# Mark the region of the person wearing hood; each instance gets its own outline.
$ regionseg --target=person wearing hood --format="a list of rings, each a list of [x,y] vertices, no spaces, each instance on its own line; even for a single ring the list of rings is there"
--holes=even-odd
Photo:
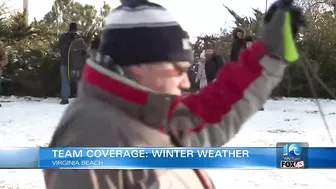
[[[245,33],[243,29],[241,28],[235,28],[232,33],[233,39],[233,41],[230,56],[230,60],[233,61],[238,61],[240,53],[245,47]]]
[[[238,62],[228,62],[220,68],[214,80],[202,89],[199,93],[182,96],[182,89],[190,89],[190,82],[187,73],[190,64],[193,60],[192,47],[187,33],[167,10],[160,5],[143,0],[128,2],[124,0],[121,5],[109,13],[97,55],[87,59],[78,90],[78,96],[66,109],[48,146],[50,147],[221,147],[236,135],[247,120],[259,110],[265,102],[273,89],[282,79],[285,68],[299,59],[294,38],[298,26],[290,9],[284,9],[282,5],[271,6],[261,29],[261,39],[255,42],[252,47],[243,51]],[[197,169],[55,169],[44,169],[44,177],[47,189],[160,189],[164,188],[185,189],[214,189],[215,187],[206,171]]]
[[[59,41],[59,47],[61,58],[61,65],[60,69],[61,79],[61,100],[60,104],[64,105],[69,103],[69,97],[71,96],[71,84],[76,85],[76,80],[78,80],[81,68],[84,66],[87,49],[86,44],[84,40],[78,33],[78,28],[77,23],[73,22],[69,24],[69,30],[61,35],[60,34]]]

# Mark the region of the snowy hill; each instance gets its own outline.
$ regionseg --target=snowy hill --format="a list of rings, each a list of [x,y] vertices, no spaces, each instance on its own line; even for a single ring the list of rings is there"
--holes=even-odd
[[[225,146],[257,147],[268,146],[275,146],[276,142],[296,141],[309,142],[310,146],[318,147],[321,146],[333,146],[330,141],[315,103],[307,99],[284,99],[276,101],[271,100],[266,103],[264,111],[259,112],[248,121],[236,137]],[[0,99],[2,106],[0,109],[0,147],[28,147],[43,146],[47,144],[66,106],[61,106],[58,104],[59,100],[54,98],[47,99],[29,98],[4,97]],[[285,188],[304,189],[334,189],[336,186],[336,179],[335,170],[275,170],[210,170],[209,172],[213,179],[218,189],[231,188],[236,188],[281,189]],[[0,188],[9,189],[43,189],[44,185],[43,178],[40,170],[0,170]],[[321,100],[321,104],[334,138],[336,140],[336,101],[325,100]]]

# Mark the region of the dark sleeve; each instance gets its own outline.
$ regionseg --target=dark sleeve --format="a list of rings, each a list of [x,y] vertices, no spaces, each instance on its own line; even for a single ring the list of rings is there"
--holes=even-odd
[[[236,45],[234,41],[231,48],[230,57],[230,61],[235,61],[236,60],[235,56],[236,58],[235,47]]]
[[[84,56],[85,54],[85,57],[88,53],[88,48],[87,43],[83,40],[82,41],[83,45],[83,49],[82,50]],[[83,38],[82,37],[82,39],[83,39]]]
[[[0,47],[0,60],[1,58],[0,63],[0,68],[5,67],[8,63],[8,56],[4,48],[2,47]]]
[[[218,72],[224,64],[224,59],[219,55],[218,55],[214,57],[214,61],[216,65],[216,72]]]
[[[91,49],[98,50],[100,41],[99,38],[99,36],[98,36],[96,37],[95,38],[93,42],[92,41]]]
[[[61,55],[65,56],[64,55],[68,52],[68,47],[67,43],[68,45],[68,39],[69,41],[68,34],[66,33],[64,33],[60,35],[58,45]]]

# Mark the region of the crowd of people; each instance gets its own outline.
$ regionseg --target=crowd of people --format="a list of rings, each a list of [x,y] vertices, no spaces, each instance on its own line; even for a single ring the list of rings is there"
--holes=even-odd
[[[69,24],[69,28],[68,31],[60,35],[59,40],[59,48],[61,59],[60,71],[61,87],[60,96],[61,100],[60,104],[63,105],[69,104],[69,97],[76,97],[77,84],[80,79],[85,62],[89,55],[89,51],[94,52],[99,48],[101,32],[96,36],[92,42],[90,51],[84,40],[78,32],[78,26],[75,22]],[[225,62],[224,58],[220,56],[216,49],[210,48],[205,48],[200,55],[200,60],[196,74],[195,82],[199,84],[199,88],[201,89],[214,80],[218,72],[224,64]],[[251,47],[255,39],[251,36],[246,36],[244,30],[241,28],[234,29],[232,34],[233,40],[230,56],[230,61],[238,61],[240,53],[243,49]],[[8,57],[4,49],[5,48],[0,48],[0,92],[1,90],[1,81],[2,69],[8,64]]]
[[[78,32],[78,26],[75,22],[69,24],[69,28],[68,31],[60,35],[58,43],[61,60],[60,70],[61,86],[60,96],[61,100],[60,104],[63,105],[69,104],[69,98],[76,96],[77,85],[82,73],[82,70],[90,52],[94,52],[99,48],[101,31],[95,37],[92,42],[90,51],[85,41]],[[199,88],[201,89],[214,80],[218,72],[225,62],[224,58],[219,55],[216,51],[216,49],[210,48],[205,48],[201,53],[195,80],[195,82],[199,84]],[[233,32],[233,41],[230,56],[230,61],[238,61],[239,55],[242,50],[251,46],[254,40],[253,36],[245,36],[244,30],[240,28],[236,28]],[[3,47],[0,47],[0,92],[1,90],[2,69],[8,64],[8,57]]]
[[[206,86],[214,80],[217,74],[217,73],[225,63],[224,59],[213,49],[209,48],[203,50],[200,56],[200,62],[198,63],[198,67],[195,79],[195,83],[198,83],[200,89]],[[232,46],[230,54],[230,60],[228,61],[232,61],[235,62],[239,60],[239,57],[241,53],[244,49],[251,48],[253,43],[256,39],[255,37],[250,35],[246,35],[244,30],[241,28],[237,28],[233,30],[232,35],[233,39]],[[260,110],[260,112],[264,110],[263,106]]]
[[[86,60],[85,60],[88,54],[87,47],[84,41],[77,32],[78,30],[76,23],[71,23],[69,27],[69,31],[61,35],[59,40],[61,59],[61,66],[60,71],[62,83],[61,92],[61,100],[60,104],[64,105],[69,103],[68,97],[75,96],[76,88],[81,75],[81,71]],[[225,61],[214,48],[209,48],[205,47],[200,56],[200,61],[197,66],[198,68],[196,73],[195,82],[199,84],[199,90],[214,80],[218,72],[224,64]],[[244,30],[241,28],[235,28],[232,33],[233,40],[230,55],[230,61],[238,61],[239,56],[243,49],[250,48],[255,40],[253,36],[246,35]],[[99,48],[101,32],[101,30],[92,42],[90,51],[93,52]]]
[[[61,64],[60,73],[62,82],[61,93],[61,100],[60,104],[64,105],[69,103],[68,97],[75,96],[77,83],[81,75],[81,71],[88,56],[88,48],[84,41],[78,33],[77,23],[70,23],[68,31],[60,36],[59,41],[59,46],[61,57]],[[205,46],[200,56],[200,62],[196,65],[198,66],[195,79],[195,83],[199,83],[199,90],[214,80],[220,68],[224,65],[225,61],[214,48],[209,48]],[[243,28],[235,28],[232,33],[232,47],[230,53],[230,61],[238,61],[240,53],[246,48],[250,48],[256,39],[252,36],[246,34]],[[92,42],[90,51],[95,52],[99,47],[102,30],[96,36]]]
[[[197,70],[195,82],[200,84],[199,85],[199,89],[204,87],[215,79],[217,73],[224,64],[225,62],[224,58],[219,55],[219,53],[217,53],[215,49],[209,48],[205,48],[202,52],[200,56],[200,61],[198,64],[198,68]],[[232,35],[233,39],[232,46],[230,54],[230,60],[228,61],[237,61],[239,60],[239,56],[242,51],[247,48],[250,48],[255,40],[254,36],[246,35],[244,30],[241,28],[237,28],[233,30]]]

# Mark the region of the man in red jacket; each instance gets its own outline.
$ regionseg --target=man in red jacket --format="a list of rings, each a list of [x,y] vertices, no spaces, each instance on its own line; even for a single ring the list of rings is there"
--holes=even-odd
[[[293,39],[298,27],[296,13],[279,2],[272,7],[265,17],[260,40],[255,42],[252,47],[242,52],[238,62],[228,62],[218,72],[215,80],[197,93],[182,98],[180,90],[191,86],[187,75],[189,63],[192,59],[192,50],[187,34],[169,12],[159,5],[143,0],[129,2],[124,0],[121,6],[111,12],[108,17],[97,56],[91,57],[85,66],[78,92],[78,96],[68,107],[62,118],[49,146],[54,147],[156,147],[160,146],[169,147],[175,146],[196,147],[218,147],[223,145],[235,136],[245,122],[262,107],[272,90],[281,79],[287,65],[299,59]],[[160,189],[164,188],[185,189],[213,189],[214,187],[209,176],[204,171],[196,169],[95,170],[74,170],[50,169],[45,171],[46,189]]]

